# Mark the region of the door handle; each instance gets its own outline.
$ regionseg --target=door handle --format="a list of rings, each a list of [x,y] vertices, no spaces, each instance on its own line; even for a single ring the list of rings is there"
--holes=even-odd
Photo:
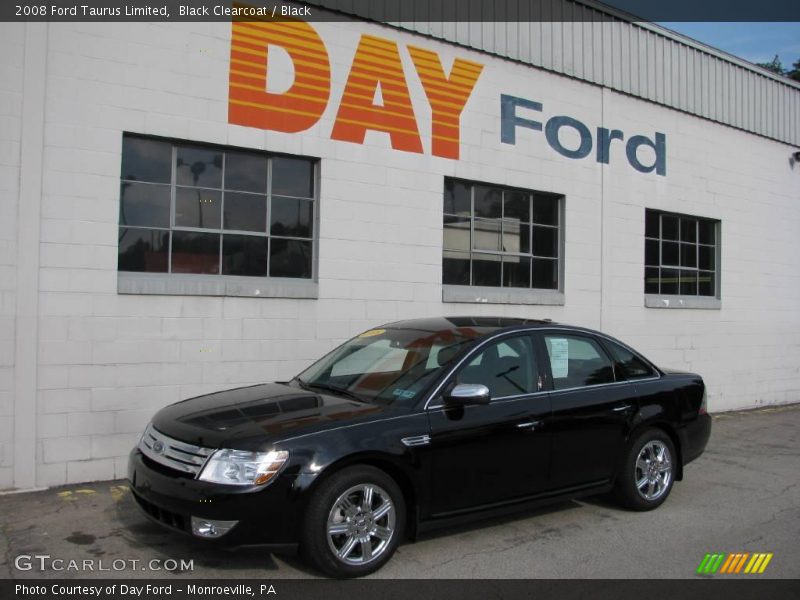
[[[525,429],[534,430],[537,426],[541,425],[541,420],[534,420],[532,421],[523,422],[517,424],[517,428],[521,429]]]
[[[632,404],[626,404],[614,408],[613,411],[616,412],[620,412],[627,411],[632,408]]]

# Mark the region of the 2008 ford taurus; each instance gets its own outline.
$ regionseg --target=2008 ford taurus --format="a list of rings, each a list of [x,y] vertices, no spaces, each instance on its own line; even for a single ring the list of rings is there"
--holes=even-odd
[[[296,546],[321,571],[340,578],[370,574],[389,560],[401,540],[436,526],[567,498],[611,492],[626,506],[635,510],[651,510],[666,500],[675,481],[683,478],[684,466],[702,453],[711,434],[704,381],[696,374],[661,370],[628,346],[600,332],[548,322],[504,318],[452,317],[395,322],[359,334],[289,381],[245,387],[193,398],[166,407],[157,413],[130,455],[129,481],[135,499],[148,516],[169,527],[226,545]]]

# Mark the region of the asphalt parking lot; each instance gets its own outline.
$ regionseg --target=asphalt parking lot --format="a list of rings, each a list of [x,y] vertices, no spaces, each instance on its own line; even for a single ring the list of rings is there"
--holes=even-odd
[[[563,503],[541,510],[444,531],[416,542],[402,545],[389,564],[373,576],[387,578],[675,578],[713,577],[694,573],[707,552],[768,552],[775,553],[764,574],[747,577],[800,578],[800,405],[716,415],[711,440],[704,455],[686,468],[684,481],[677,483],[668,501],[653,513],[627,512],[602,499]],[[305,578],[318,576],[297,557],[272,555],[262,550],[225,551],[203,547],[186,537],[166,532],[140,514],[123,481],[111,481],[0,496],[0,578],[179,577],[204,578]],[[68,568],[72,559],[80,566],[88,558],[96,568],[126,565],[123,569],[100,572]],[[142,570],[154,559],[171,570]],[[193,560],[193,569],[180,569],[181,560]],[[716,577],[743,577],[739,575],[712,575]],[[49,555],[49,559],[23,558]]]

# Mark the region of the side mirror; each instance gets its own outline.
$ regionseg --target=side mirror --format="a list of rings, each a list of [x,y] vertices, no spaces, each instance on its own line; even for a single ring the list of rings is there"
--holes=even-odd
[[[445,402],[449,404],[458,405],[478,404],[483,405],[489,404],[490,400],[490,392],[487,386],[480,384],[466,384],[462,383],[455,386],[450,392],[445,395]]]

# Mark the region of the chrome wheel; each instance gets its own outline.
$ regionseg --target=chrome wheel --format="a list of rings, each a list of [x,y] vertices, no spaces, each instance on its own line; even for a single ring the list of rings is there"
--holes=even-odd
[[[672,478],[672,461],[670,452],[665,443],[659,440],[651,440],[644,445],[637,456],[634,469],[634,479],[639,495],[647,501],[653,501],[658,499],[668,491]]]
[[[329,513],[327,521],[327,538],[330,549],[339,561],[348,565],[363,565],[378,559],[390,546],[390,542],[395,534],[396,522],[396,509],[387,491],[372,483],[353,486],[338,497]]]

